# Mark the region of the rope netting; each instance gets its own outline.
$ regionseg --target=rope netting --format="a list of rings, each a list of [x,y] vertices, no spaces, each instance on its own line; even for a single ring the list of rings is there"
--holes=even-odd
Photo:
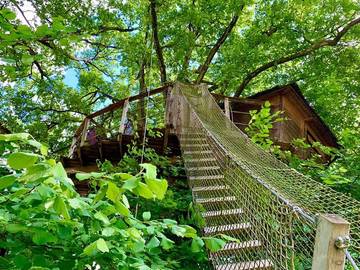
[[[216,269],[311,269],[316,231],[316,215],[322,213],[339,215],[351,223],[351,231],[352,245],[348,250],[355,262],[360,266],[360,202],[306,176],[289,167],[256,145],[227,118],[205,87],[176,84],[172,92],[175,130],[180,140],[183,156],[194,198],[205,221],[204,234],[211,235],[222,233],[239,239],[239,243],[229,242],[221,251],[209,255]],[[349,263],[346,268],[352,269]]]

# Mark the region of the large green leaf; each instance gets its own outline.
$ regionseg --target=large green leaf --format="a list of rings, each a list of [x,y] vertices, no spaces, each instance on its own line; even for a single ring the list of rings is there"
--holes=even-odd
[[[138,187],[135,190],[140,196],[145,198],[148,199],[152,199],[154,196],[153,192],[150,189],[147,185],[141,182],[140,182]]]
[[[38,245],[41,245],[52,242],[56,242],[57,238],[52,234],[48,232],[45,230],[37,230],[34,234],[32,238],[33,242]]]
[[[123,203],[119,202],[115,202],[114,204],[116,209],[121,215],[126,216],[130,216],[130,211]]]
[[[160,180],[156,179],[145,178],[145,180],[147,184],[150,189],[155,195],[159,200],[162,200],[164,197],[168,187],[168,184],[166,180],[164,179]]]
[[[57,196],[54,202],[53,207],[56,212],[60,215],[61,215],[66,219],[70,219],[70,216],[66,205],[63,199],[59,196]]]
[[[0,178],[0,190],[1,190],[10,186],[14,183],[15,183],[15,182],[17,178],[13,175],[6,175],[8,176],[4,176]]]
[[[17,170],[30,167],[35,164],[38,159],[38,155],[30,153],[21,152],[18,152],[10,154],[7,161],[9,166],[14,169]]]
[[[212,237],[206,237],[202,238],[204,239],[206,247],[212,252],[216,252],[220,250],[225,246],[226,242],[224,240]]]
[[[99,238],[96,242],[96,246],[98,250],[104,253],[110,252],[109,251],[109,249],[106,242],[103,238]]]
[[[156,170],[156,166],[153,165],[148,163],[143,163],[145,164],[140,164],[141,167],[145,169],[145,174],[143,175],[147,178],[154,179],[156,179],[157,174]]]
[[[110,223],[110,222],[107,216],[101,212],[96,212],[94,216],[97,219],[101,221],[106,225],[109,225]]]
[[[121,193],[120,187],[119,189],[114,183],[110,182],[109,181],[106,194],[107,198],[114,202],[114,203],[118,201],[119,201]]]

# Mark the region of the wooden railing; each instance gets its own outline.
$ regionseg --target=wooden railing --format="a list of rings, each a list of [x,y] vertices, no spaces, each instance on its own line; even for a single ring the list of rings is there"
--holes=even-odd
[[[172,87],[172,83],[152,90],[148,92],[141,93],[137,95],[125,98],[104,108],[97,111],[85,117],[85,118],[75,132],[72,143],[69,153],[69,157],[73,157],[76,152],[80,147],[84,145],[87,138],[87,134],[90,123],[96,117],[122,109],[123,111],[121,117],[117,139],[120,143],[122,139],[122,134],[124,133],[125,123],[130,102],[137,101],[145,98],[151,96],[161,93],[165,93]],[[80,155],[82,154],[79,152],[77,153]]]

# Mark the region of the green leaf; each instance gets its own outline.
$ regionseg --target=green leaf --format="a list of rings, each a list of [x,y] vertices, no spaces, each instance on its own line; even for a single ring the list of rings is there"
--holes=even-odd
[[[216,252],[220,250],[225,246],[226,242],[224,240],[216,238],[210,237],[205,237],[202,239],[204,239],[206,247],[212,252]]]
[[[191,251],[195,253],[200,252],[205,244],[203,240],[199,237],[195,237],[192,241],[191,246]]]
[[[10,186],[14,184],[17,178],[13,175],[7,175],[0,178],[0,190],[1,190]]]
[[[122,197],[122,201],[127,208],[130,208],[130,205],[128,200],[125,194],[123,194]]]
[[[14,169],[17,170],[30,167],[35,164],[38,159],[38,155],[30,153],[20,152],[16,152],[18,153],[14,153],[10,154],[7,161],[9,166]]]
[[[155,248],[159,246],[160,246],[160,242],[157,237],[153,236],[155,237],[152,237],[150,241],[146,244],[146,247],[149,249]]]
[[[143,212],[142,216],[145,221],[147,221],[151,219],[151,213],[149,212]]]
[[[70,184],[70,185],[74,185],[73,181],[69,178],[68,177],[66,172],[63,166],[59,161],[53,169],[53,172],[54,176],[56,179]]]
[[[32,64],[34,60],[33,56],[29,55],[25,55],[26,54],[22,55],[22,56],[21,60],[24,65],[28,65]]]
[[[134,176],[126,180],[125,181],[122,187],[124,189],[132,191],[134,189],[138,186],[140,181],[137,177]]]
[[[100,188],[95,197],[93,201],[93,205],[94,204],[103,199],[105,196],[107,192],[108,186],[107,184],[103,184]]]
[[[96,242],[96,245],[97,249],[103,253],[105,253],[109,252],[109,249],[106,242],[103,238],[99,238]]]
[[[147,185],[141,182],[140,182],[138,187],[136,188],[136,192],[142,197],[146,198],[147,199],[152,199],[154,196],[153,192],[150,189]]]
[[[145,169],[145,174],[143,175],[147,178],[154,179],[156,179],[157,174],[156,170],[156,166],[153,165],[148,163],[143,163],[145,164],[140,164],[140,168],[141,167]]]
[[[84,248],[83,253],[84,254],[88,256],[92,256],[96,254],[97,252],[97,241],[95,241]]]
[[[105,225],[109,225],[110,223],[110,222],[107,216],[105,215],[101,212],[96,212],[98,213],[95,213],[94,217],[99,220],[102,221]]]
[[[66,219],[70,219],[70,216],[66,205],[64,201],[61,197],[57,196],[54,202],[54,203],[53,207],[56,212],[60,215],[61,215]]]
[[[56,242],[57,239],[56,238],[54,235],[44,230],[38,230],[40,231],[36,231],[33,236],[32,239],[33,242],[38,245],[41,245],[52,242]]]
[[[120,202],[114,202],[115,207],[116,209],[121,215],[129,217],[127,216],[130,216],[130,212],[128,208],[123,204]]]
[[[174,241],[171,240],[166,237],[162,237],[161,243],[161,247],[166,250],[168,250],[172,248],[174,244]]]
[[[5,18],[8,20],[14,20],[16,18],[16,14],[11,10],[7,8],[2,8],[0,11],[0,15],[1,13],[4,17]]]
[[[171,227],[171,232],[176,235],[180,237],[184,237],[186,232],[186,229],[177,225],[175,225]]]
[[[159,200],[162,200],[164,197],[168,187],[168,184],[166,180],[161,180],[155,179],[145,178],[145,180],[147,184],[150,189],[156,196]]]
[[[107,198],[114,202],[114,203],[118,201],[121,193],[120,187],[119,189],[114,183],[110,182],[108,182],[108,186],[106,194]]]
[[[111,227],[106,227],[108,228],[104,228],[102,231],[102,235],[108,237],[109,237],[115,234],[115,229]]]
[[[28,228],[26,226],[19,224],[7,224],[6,227],[6,231],[7,231],[11,233],[25,232]]]

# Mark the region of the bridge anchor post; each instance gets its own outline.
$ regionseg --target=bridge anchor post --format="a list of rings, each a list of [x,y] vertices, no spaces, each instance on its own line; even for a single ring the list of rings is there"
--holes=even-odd
[[[312,266],[312,270],[343,270],[345,266],[345,252],[346,244],[342,244],[339,242],[349,242],[349,237],[350,223],[338,216],[329,214],[323,215],[323,214],[319,216],[314,249]],[[339,241],[344,240],[346,241]]]

